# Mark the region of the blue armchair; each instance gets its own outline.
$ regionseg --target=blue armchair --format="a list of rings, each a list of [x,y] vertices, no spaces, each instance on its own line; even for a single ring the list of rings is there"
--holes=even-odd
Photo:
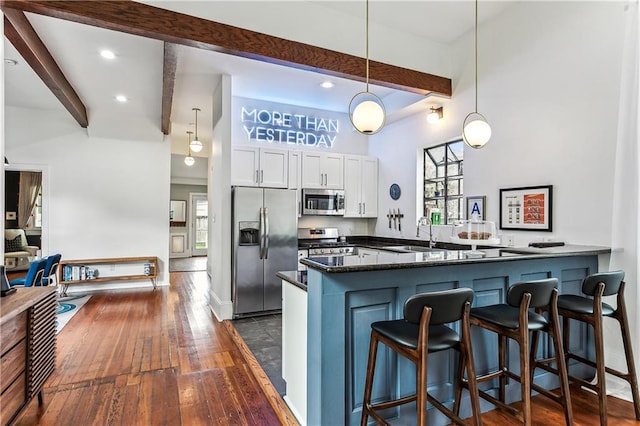
[[[18,286],[30,287],[36,285],[40,286],[42,283],[42,278],[46,262],[46,258],[33,261],[30,265],[27,274],[25,278],[18,278],[10,281],[9,284],[11,287]]]
[[[41,282],[43,287],[53,283],[54,281],[57,283],[56,273],[57,271],[58,265],[61,259],[61,254],[54,254],[47,257]]]

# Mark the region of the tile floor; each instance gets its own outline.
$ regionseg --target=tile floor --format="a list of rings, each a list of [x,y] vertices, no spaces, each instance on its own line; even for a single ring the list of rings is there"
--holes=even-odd
[[[282,327],[281,314],[271,314],[269,315],[232,320],[233,325],[254,355],[256,359],[259,363],[280,395],[285,395],[286,384],[282,377],[282,367],[281,363],[282,349]]]

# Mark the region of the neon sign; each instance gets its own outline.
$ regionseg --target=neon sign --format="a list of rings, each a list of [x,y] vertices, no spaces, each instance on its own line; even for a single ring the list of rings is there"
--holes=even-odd
[[[249,141],[253,141],[307,146],[332,148],[339,131],[339,120],[303,114],[276,111],[267,109],[247,108],[243,106],[241,112],[241,120],[244,131]]]

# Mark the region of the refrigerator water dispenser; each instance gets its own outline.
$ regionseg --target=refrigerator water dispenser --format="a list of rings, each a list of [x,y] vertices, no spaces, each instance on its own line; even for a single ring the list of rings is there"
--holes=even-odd
[[[241,221],[238,223],[239,233],[239,246],[248,246],[259,245],[259,222],[251,221]]]

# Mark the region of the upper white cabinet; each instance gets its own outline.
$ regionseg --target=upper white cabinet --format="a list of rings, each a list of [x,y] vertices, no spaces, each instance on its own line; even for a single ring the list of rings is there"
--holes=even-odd
[[[344,179],[345,201],[345,217],[364,217],[368,218],[377,217],[378,211],[378,159],[373,157],[367,157],[346,155],[344,158]]]
[[[329,189],[344,189],[343,170],[343,164],[344,156],[340,154],[313,152],[304,152],[302,159],[302,188]]]
[[[288,168],[289,152],[286,150],[251,147],[234,147],[232,153],[232,168],[231,185],[245,186],[283,188],[287,188],[289,184],[288,173]]]

